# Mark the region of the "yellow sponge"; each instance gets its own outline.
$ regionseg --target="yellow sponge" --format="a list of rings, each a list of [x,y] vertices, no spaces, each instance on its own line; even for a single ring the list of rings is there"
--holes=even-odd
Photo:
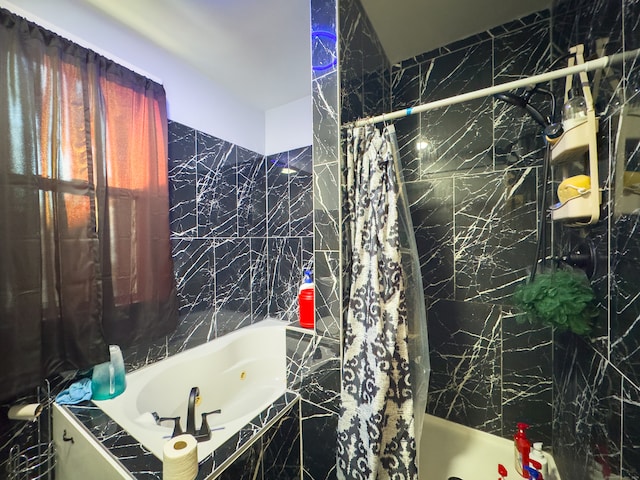
[[[564,203],[571,199],[587,193],[590,189],[590,177],[586,175],[579,175],[567,178],[560,183],[557,191],[559,202]]]

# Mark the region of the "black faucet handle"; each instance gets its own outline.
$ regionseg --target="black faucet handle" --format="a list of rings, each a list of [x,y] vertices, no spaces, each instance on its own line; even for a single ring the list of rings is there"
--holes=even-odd
[[[206,412],[204,412],[201,414],[203,419],[205,419],[208,415],[215,414],[221,414],[221,409],[217,409],[212,411]]]
[[[156,420],[156,424],[160,425],[162,421],[174,421],[174,429],[172,434],[172,438],[182,434],[183,432],[180,425],[180,417],[178,416],[176,417],[158,417]]]
[[[222,409],[218,409],[208,412],[204,412],[201,414],[202,420],[200,429],[196,437],[197,441],[208,441],[211,437],[211,430],[208,424],[207,416],[213,414],[220,414]]]

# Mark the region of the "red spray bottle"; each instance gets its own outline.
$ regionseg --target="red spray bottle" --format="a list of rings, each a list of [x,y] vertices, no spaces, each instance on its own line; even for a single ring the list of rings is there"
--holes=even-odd
[[[524,467],[529,467],[529,456],[531,444],[526,435],[525,430],[530,426],[524,423],[518,423],[517,428],[518,430],[514,436],[514,455],[515,467],[518,473],[524,478],[529,478],[529,474]]]
[[[299,322],[302,327],[313,329],[315,324],[314,301],[314,287],[311,270],[304,270],[304,281],[300,288],[298,297],[299,307]]]

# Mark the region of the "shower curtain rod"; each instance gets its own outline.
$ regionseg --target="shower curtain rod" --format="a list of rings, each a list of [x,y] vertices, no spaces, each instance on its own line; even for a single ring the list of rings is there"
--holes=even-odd
[[[631,58],[640,56],[640,48],[629,51],[611,55],[588,61],[584,63],[520,79],[458,95],[396,111],[362,119],[344,124],[341,128],[349,128],[365,126],[396,119],[427,111],[452,105],[512,90],[537,84],[582,72],[588,72],[599,69],[603,69],[611,65],[623,62]]]

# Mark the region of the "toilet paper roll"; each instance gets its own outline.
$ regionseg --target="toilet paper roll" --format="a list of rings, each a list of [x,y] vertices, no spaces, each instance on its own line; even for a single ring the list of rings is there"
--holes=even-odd
[[[42,411],[44,405],[37,403],[32,404],[25,404],[12,406],[9,410],[8,414],[8,418],[12,420],[31,421],[35,421],[38,417]]]
[[[197,443],[196,439],[192,435],[184,434],[173,438],[166,443],[163,449],[163,480],[193,480],[196,476],[198,472]]]

